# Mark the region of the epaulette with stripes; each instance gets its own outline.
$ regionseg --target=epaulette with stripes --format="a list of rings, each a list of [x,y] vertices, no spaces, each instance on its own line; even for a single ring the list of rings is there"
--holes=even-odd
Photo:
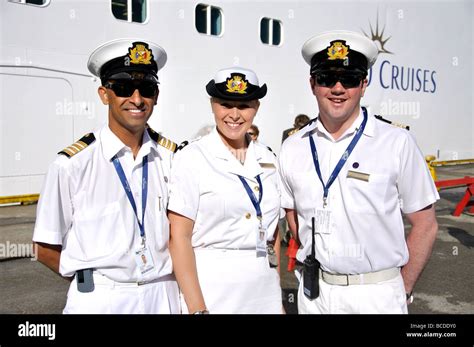
[[[177,144],[161,135],[154,131],[152,128],[148,127],[147,130],[149,135],[151,139],[158,143],[158,145],[159,145],[166,148],[174,153],[176,152],[177,148]]]
[[[66,156],[70,158],[83,150],[95,141],[95,137],[93,133],[88,133],[79,140],[73,144],[59,152],[58,153]]]
[[[299,128],[295,128],[291,130],[288,134],[288,136],[290,136],[296,133],[301,129]]]
[[[408,130],[410,130],[410,127],[407,125],[406,125],[399,123],[393,122],[389,120],[385,119],[381,116],[379,115],[375,115],[375,118],[381,121],[385,122],[394,126],[402,128]]]

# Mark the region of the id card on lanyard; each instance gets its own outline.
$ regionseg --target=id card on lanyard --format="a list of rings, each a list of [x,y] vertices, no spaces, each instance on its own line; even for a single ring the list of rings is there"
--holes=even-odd
[[[258,200],[243,176],[238,175],[238,176],[242,183],[256,211],[257,217],[259,220],[259,225],[257,233],[256,245],[256,249],[257,257],[262,257],[266,256],[267,252],[266,231],[262,223],[262,218],[263,218],[261,209],[260,204],[262,200],[263,194],[263,186],[259,175],[255,177],[259,185],[259,197]]]
[[[138,217],[137,208],[129,183],[126,177],[122,166],[116,155],[112,159],[115,168],[135,215],[139,227],[141,239],[141,245],[139,249],[135,251],[135,260],[142,275],[154,269],[154,265],[150,250],[146,247],[145,220],[145,213],[147,201],[148,181],[148,156],[144,156],[142,164],[142,216],[141,223]]]
[[[314,213],[315,217],[315,231],[318,233],[330,233],[331,223],[331,210],[327,206],[327,200],[330,186],[332,185],[361,137],[365,128],[368,118],[366,109],[362,107],[364,117],[361,125],[357,130],[352,140],[344,152],[329,178],[326,184],[324,182],[322,178],[317,150],[313,137],[309,136],[310,147],[312,155],[314,167],[321,183],[323,187],[323,208],[316,208]]]

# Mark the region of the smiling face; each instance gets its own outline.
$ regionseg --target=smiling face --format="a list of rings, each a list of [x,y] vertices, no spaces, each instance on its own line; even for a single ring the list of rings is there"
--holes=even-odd
[[[124,133],[125,132],[131,134],[138,134],[142,133],[148,120],[150,117],[157,102],[158,93],[152,97],[143,97],[140,93],[138,89],[134,90],[132,95],[128,97],[118,97],[112,89],[100,86],[98,92],[101,99],[104,104],[109,106],[109,112],[108,116],[110,129],[116,134]]]
[[[258,110],[260,104],[258,100],[244,101],[232,101],[212,97],[211,100],[211,105],[215,118],[217,129],[224,143],[229,147],[236,149],[239,149],[246,146],[246,139],[245,141],[247,130],[250,128]]]
[[[360,106],[360,98],[364,95],[367,85],[367,80],[365,79],[360,82],[358,86],[351,88],[345,88],[339,81],[331,87],[326,87],[318,84],[315,78],[311,77],[310,82],[313,94],[316,96],[319,108],[319,114],[325,127],[340,127],[344,125],[350,125],[358,117]]]

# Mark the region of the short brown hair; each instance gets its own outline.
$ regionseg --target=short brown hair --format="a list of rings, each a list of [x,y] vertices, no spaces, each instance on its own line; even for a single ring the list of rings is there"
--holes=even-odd
[[[249,129],[250,130],[252,130],[256,137],[257,136],[258,138],[259,134],[259,128],[255,125],[253,123]]]
[[[294,127],[299,129],[306,125],[308,123],[310,119],[307,115],[303,114],[300,114],[296,116],[294,122]]]

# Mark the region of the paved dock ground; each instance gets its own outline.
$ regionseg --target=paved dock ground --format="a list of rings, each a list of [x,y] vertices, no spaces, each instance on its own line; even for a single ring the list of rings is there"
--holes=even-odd
[[[440,191],[441,199],[436,206],[439,231],[432,256],[415,289],[415,301],[409,308],[410,313],[421,314],[474,314],[474,216],[464,213],[459,218],[451,215],[456,205],[464,194],[465,189],[457,188]],[[35,219],[36,205],[0,207],[0,313],[61,313],[65,303],[69,283],[30,257],[31,240]],[[295,300],[297,281],[295,275],[286,271],[287,258],[284,256],[286,249],[283,245],[282,250],[282,265],[281,278],[284,291],[283,300],[288,313],[296,313]],[[437,168],[438,179],[460,178],[467,175],[474,176],[474,165]]]

